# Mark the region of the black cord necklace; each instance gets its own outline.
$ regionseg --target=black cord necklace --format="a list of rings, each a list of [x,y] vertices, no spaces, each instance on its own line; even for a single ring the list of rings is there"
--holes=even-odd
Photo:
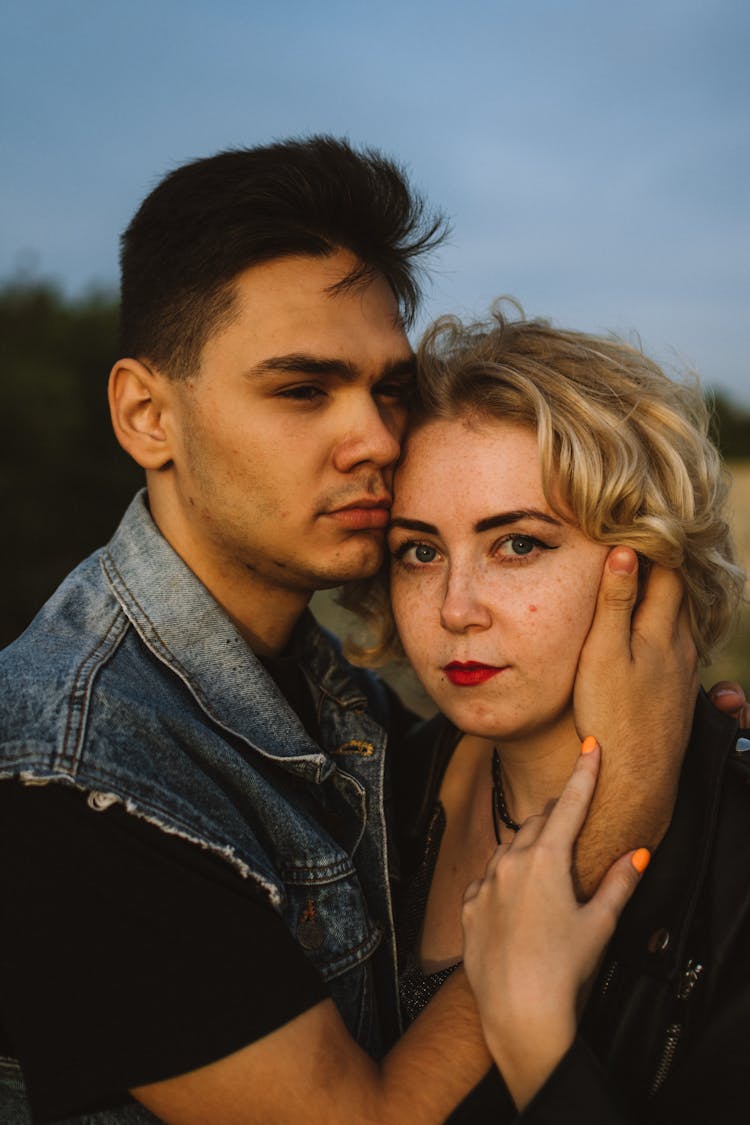
[[[501,823],[513,832],[517,832],[520,826],[510,815],[507,809],[502,783],[500,761],[500,757],[496,748],[493,748],[491,772],[492,780],[492,809],[493,825],[496,842],[500,845],[500,827]]]

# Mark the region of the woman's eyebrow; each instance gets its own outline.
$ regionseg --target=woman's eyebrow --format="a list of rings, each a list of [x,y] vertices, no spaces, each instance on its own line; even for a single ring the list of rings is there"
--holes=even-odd
[[[562,527],[562,522],[548,514],[536,509],[523,509],[502,513],[480,520],[474,526],[474,531],[478,533],[515,523],[524,520],[537,520],[558,527]]]
[[[534,509],[522,509],[497,514],[478,521],[474,526],[475,533],[479,533],[525,520],[537,520],[558,527],[563,526],[561,521],[544,512]],[[439,533],[437,526],[423,521],[401,517],[393,517],[390,522],[390,527],[438,535]]]

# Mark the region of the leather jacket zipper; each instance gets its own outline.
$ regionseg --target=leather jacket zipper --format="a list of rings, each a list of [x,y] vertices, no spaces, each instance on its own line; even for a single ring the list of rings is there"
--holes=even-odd
[[[653,1097],[662,1086],[670,1070],[682,1033],[682,1023],[672,1023],[667,1029],[661,1057],[649,1090],[649,1097]]]
[[[649,1097],[653,1097],[660,1089],[668,1076],[684,1030],[684,1007],[703,971],[703,965],[695,961],[689,960],[679,978],[676,996],[676,1000],[683,1018],[670,1023],[667,1028],[662,1053],[649,1090]]]
[[[618,966],[618,961],[612,961],[609,965],[603,977],[599,990],[600,999],[603,999],[607,993]]]

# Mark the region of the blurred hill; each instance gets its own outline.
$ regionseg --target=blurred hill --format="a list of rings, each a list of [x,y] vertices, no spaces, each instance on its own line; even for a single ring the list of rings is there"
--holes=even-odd
[[[105,382],[117,354],[117,299],[112,293],[95,291],[76,299],[66,298],[44,280],[18,278],[0,285],[0,327],[2,374],[0,381],[0,498],[6,529],[0,561],[0,647],[19,634],[67,572],[91,551],[108,540],[133,492],[143,483],[143,474],[118,447],[110,429]],[[734,500],[736,533],[743,547],[746,566],[750,566],[750,413],[719,394],[715,398],[716,436],[735,476]],[[718,675],[741,679],[750,692],[750,618],[745,611],[736,643],[715,667]],[[330,595],[316,595],[315,611],[339,633],[348,629],[345,613],[334,607]],[[420,706],[419,688],[409,683],[406,689],[416,706]],[[392,672],[401,683],[402,671]]]

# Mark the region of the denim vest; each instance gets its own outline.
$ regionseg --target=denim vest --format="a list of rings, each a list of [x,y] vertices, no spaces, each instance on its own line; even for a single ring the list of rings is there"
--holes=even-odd
[[[380,946],[379,1003],[396,1013],[395,956],[388,873],[389,856],[383,805],[385,732],[372,713],[386,720],[387,698],[376,679],[345,664],[334,641],[307,614],[301,625],[301,663],[317,703],[322,747],[311,739],[273,681],[210,594],[158,532],[142,492],[132,502],[110,544],[81,564],[65,581],[22,637],[0,654],[0,689],[5,705],[0,734],[0,777],[33,784],[56,782],[87,790],[90,807],[104,817],[113,804],[218,856],[260,889],[325,979],[351,1034],[373,1055],[383,1050],[371,970],[373,952]],[[0,1068],[0,1119],[6,1125],[29,1121],[16,1070],[10,1063]],[[145,1109],[135,1105],[78,1119],[108,1125],[155,1121]]]

